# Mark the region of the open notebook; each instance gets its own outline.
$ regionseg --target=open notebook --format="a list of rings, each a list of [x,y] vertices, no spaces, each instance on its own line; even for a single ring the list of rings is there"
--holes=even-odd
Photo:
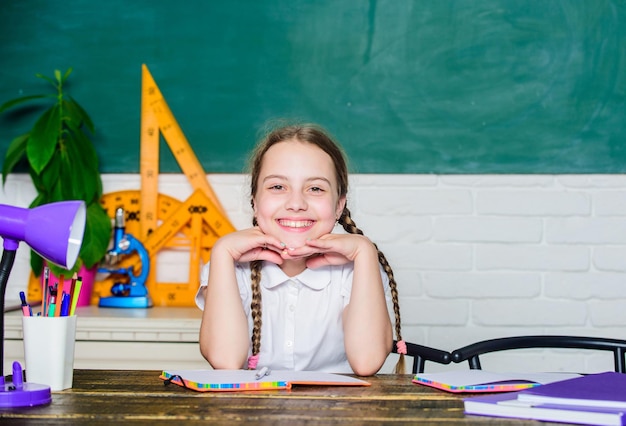
[[[200,392],[270,390],[289,389],[294,385],[354,386],[370,386],[368,382],[355,378],[338,374],[304,371],[272,371],[259,379],[255,378],[257,370],[170,370],[162,372],[160,378],[169,382]]]
[[[412,381],[417,384],[429,386],[449,392],[456,393],[508,392],[531,388],[544,384],[556,382],[573,378],[580,377],[580,374],[572,373],[498,373],[481,370],[459,370],[453,371],[415,375]]]

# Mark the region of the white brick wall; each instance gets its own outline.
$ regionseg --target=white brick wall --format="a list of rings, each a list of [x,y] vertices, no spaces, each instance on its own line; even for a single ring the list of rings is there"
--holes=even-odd
[[[572,334],[626,339],[626,175],[353,175],[348,203],[356,223],[386,253],[399,281],[404,336],[407,340],[448,350],[482,339],[525,334]],[[582,351],[530,351],[523,357],[506,354],[485,358],[482,365],[494,369],[556,370],[592,372],[613,368],[611,355]],[[236,228],[248,227],[251,221],[245,176],[240,175],[210,175],[209,179]],[[0,196],[0,203],[26,206],[35,195],[28,175],[11,175]],[[191,188],[183,175],[160,175],[160,191],[182,200],[191,194]],[[7,298],[25,287],[28,266],[27,249],[21,249],[11,276]],[[139,175],[104,175],[105,192],[139,188]],[[159,269],[169,269],[166,263]]]

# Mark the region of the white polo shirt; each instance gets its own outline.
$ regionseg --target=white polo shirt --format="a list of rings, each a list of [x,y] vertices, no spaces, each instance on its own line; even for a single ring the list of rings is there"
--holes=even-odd
[[[340,373],[352,373],[345,352],[342,319],[343,308],[349,303],[353,276],[353,263],[305,270],[296,277],[288,277],[277,265],[270,262],[264,262],[261,275],[262,321],[260,353],[258,367],[266,366],[276,370],[301,370]],[[252,321],[250,304],[252,299],[250,269],[249,263],[236,263],[236,275],[243,306],[248,319],[250,337],[252,333]],[[387,276],[381,268],[381,274],[388,306],[391,298]],[[209,263],[203,267],[201,274],[201,286],[207,286],[209,271]],[[204,309],[204,300],[199,290],[196,296],[196,303],[200,309]]]

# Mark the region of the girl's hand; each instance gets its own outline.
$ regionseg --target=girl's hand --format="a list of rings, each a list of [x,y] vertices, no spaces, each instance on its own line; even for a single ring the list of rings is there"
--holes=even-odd
[[[272,236],[265,234],[257,227],[234,232],[226,235],[218,240],[212,250],[216,250],[221,252],[226,251],[231,256],[234,261],[245,262],[260,260],[266,260],[276,264],[282,264],[283,262],[281,255],[284,249],[285,245]]]
[[[293,249],[283,249],[281,253],[283,258],[288,259],[307,258],[306,265],[309,268],[315,268],[330,265],[341,265],[355,260],[361,254],[366,252],[369,255],[376,254],[376,250],[373,244],[368,238],[361,235],[353,234],[326,234],[317,239],[307,240],[305,246]]]

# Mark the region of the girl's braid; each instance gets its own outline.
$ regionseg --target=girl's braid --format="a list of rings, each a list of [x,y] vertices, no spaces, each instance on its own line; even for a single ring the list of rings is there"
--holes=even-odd
[[[401,322],[397,286],[392,269],[383,253],[379,250],[377,245],[374,242],[373,244],[377,251],[379,262],[388,276],[392,299],[395,318],[395,327],[396,337],[398,341],[402,341],[401,332]],[[364,235],[364,234],[356,225],[354,221],[351,217],[349,209],[345,207],[338,221],[342,226],[346,232],[353,234]],[[404,374],[405,370],[405,365],[404,354],[400,353],[398,361],[395,367],[395,374]]]
[[[256,369],[259,357],[261,337],[262,315],[262,305],[260,284],[262,263],[261,261],[254,261],[250,263],[251,273],[251,289],[252,293],[251,308],[251,314],[253,322],[253,327],[251,339],[252,353],[248,360],[248,369]],[[255,216],[252,221],[253,226],[259,226]],[[254,209],[254,204],[252,200],[251,204]]]
[[[253,261],[251,264],[251,287],[252,291],[251,312],[253,321],[252,342],[252,356],[249,362],[248,368],[252,369],[256,369],[256,363],[260,349],[262,318],[262,309],[260,284],[261,276],[261,271],[262,261]]]
[[[252,313],[252,355],[257,355],[261,347],[261,285],[260,286],[261,278],[261,262],[257,260],[250,264],[252,283],[252,302],[250,306]]]

